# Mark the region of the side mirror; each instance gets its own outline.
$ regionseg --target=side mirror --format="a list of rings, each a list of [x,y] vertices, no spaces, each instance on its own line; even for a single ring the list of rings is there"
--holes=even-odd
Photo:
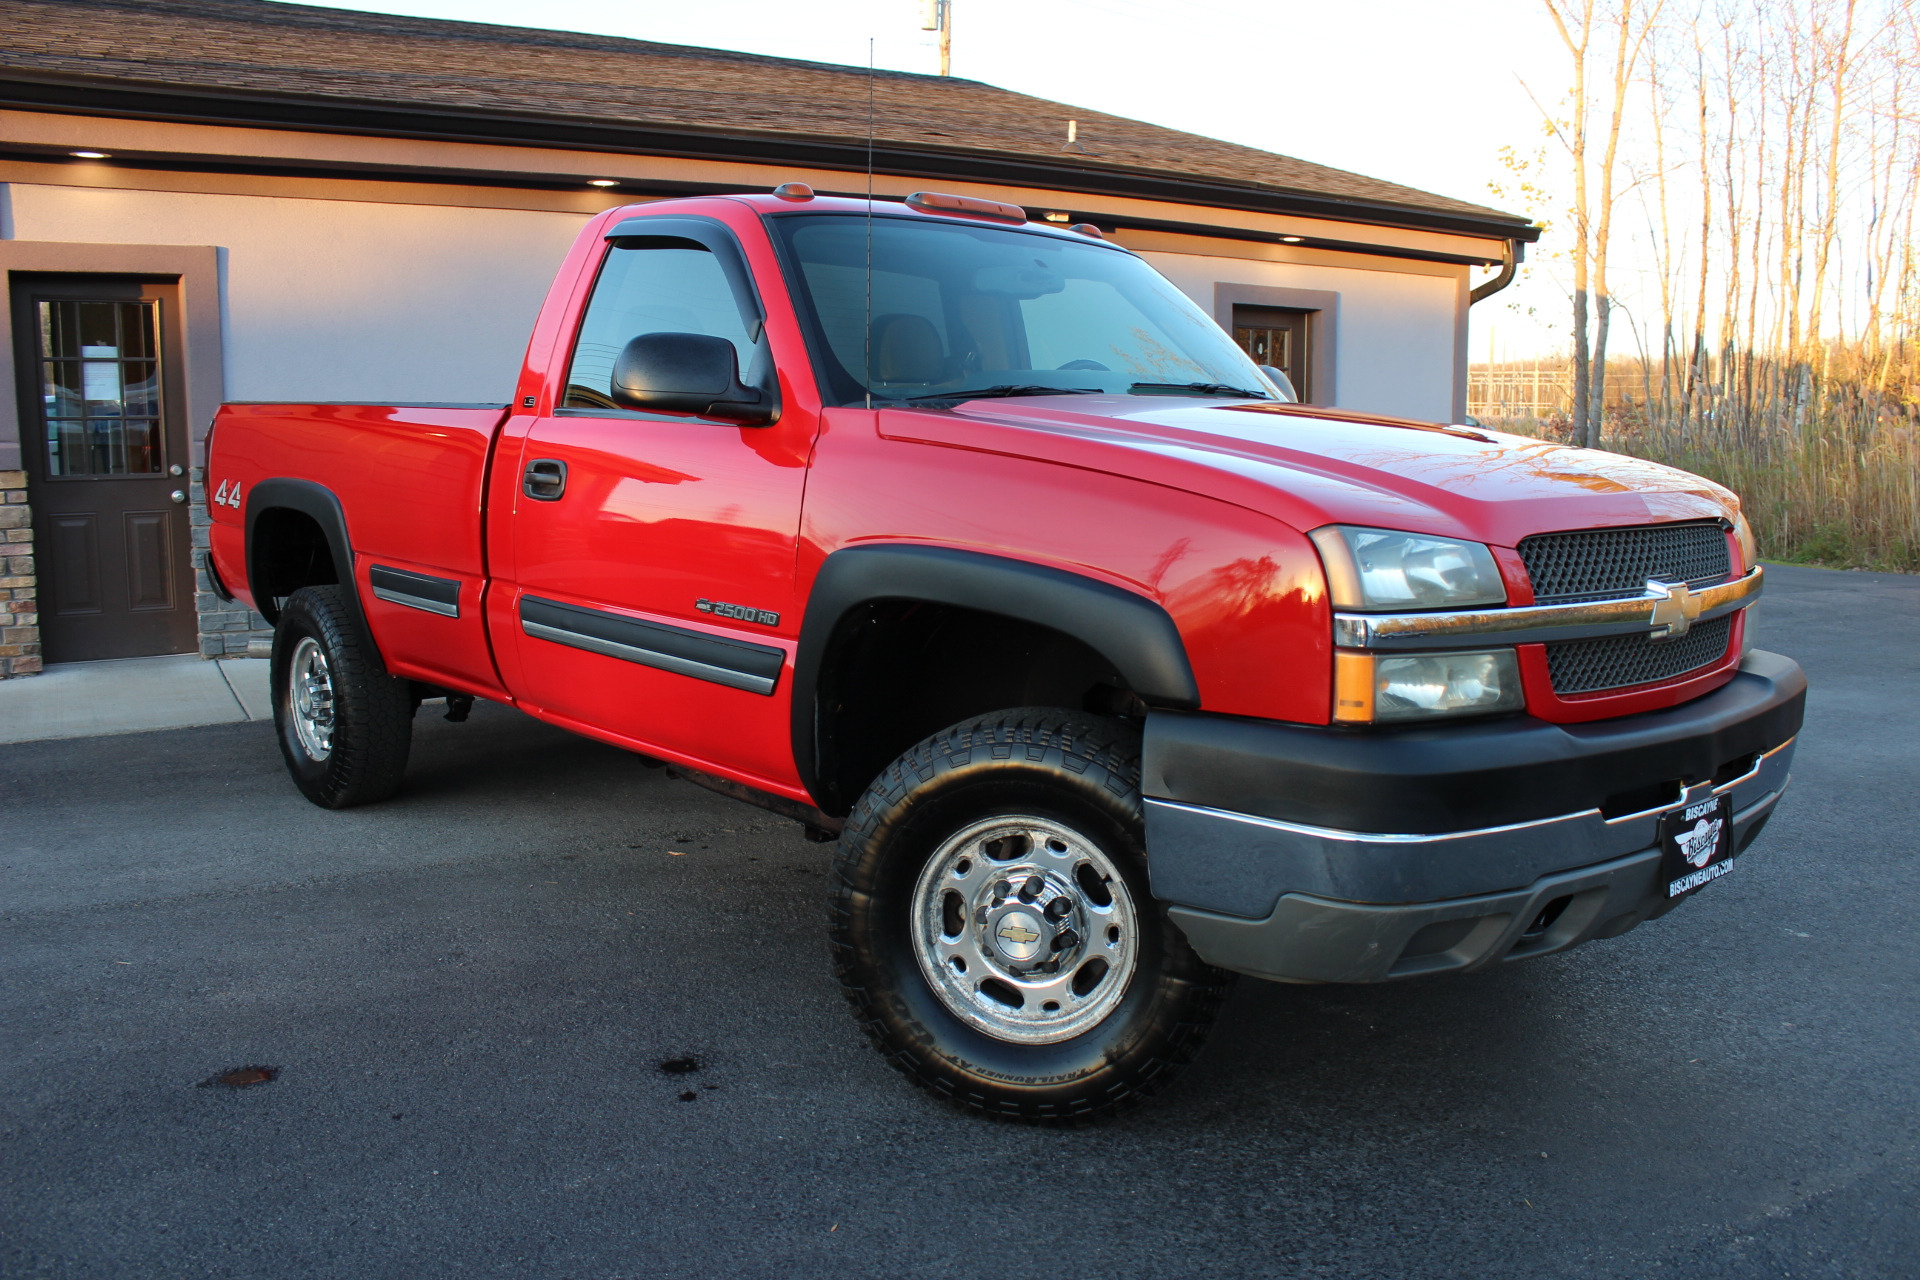
[[[626,409],[693,413],[751,424],[770,422],[774,416],[772,395],[741,383],[734,344],[723,338],[691,333],[659,332],[637,336],[626,345],[614,364],[610,390],[612,401]]]
[[[1283,401],[1298,403],[1299,396],[1289,377],[1282,369],[1269,365],[1258,365],[1259,369],[1275,387]]]

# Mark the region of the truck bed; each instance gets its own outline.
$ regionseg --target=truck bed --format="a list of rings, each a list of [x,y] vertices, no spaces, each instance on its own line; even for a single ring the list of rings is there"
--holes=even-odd
[[[498,689],[498,679],[487,645],[480,609],[485,577],[484,482],[489,451],[508,410],[504,404],[233,403],[221,408],[210,450],[208,478],[215,566],[223,581],[258,608],[245,559],[245,496],[258,484],[282,479],[289,459],[299,459],[298,481],[321,486],[339,497],[354,564],[336,566],[343,577],[351,571],[376,639],[392,673],[484,692]],[[448,618],[380,600],[368,579],[373,566],[450,581],[459,615]],[[217,502],[224,484],[237,481],[242,497],[232,505]]]

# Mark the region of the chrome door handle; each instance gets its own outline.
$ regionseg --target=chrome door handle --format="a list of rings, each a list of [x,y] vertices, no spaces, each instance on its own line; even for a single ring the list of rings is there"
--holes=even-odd
[[[187,494],[182,490],[175,489],[169,495],[171,501],[178,504],[187,502]]]
[[[567,465],[563,461],[551,459],[535,459],[528,463],[523,474],[523,490],[529,498],[542,501],[555,501],[563,496],[567,477]]]

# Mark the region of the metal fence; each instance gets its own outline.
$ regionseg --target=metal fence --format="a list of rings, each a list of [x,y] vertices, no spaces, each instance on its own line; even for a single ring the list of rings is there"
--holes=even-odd
[[[1570,413],[1572,384],[1571,369],[1563,362],[1522,365],[1473,366],[1469,372],[1468,413],[1477,418],[1500,419],[1548,417]]]

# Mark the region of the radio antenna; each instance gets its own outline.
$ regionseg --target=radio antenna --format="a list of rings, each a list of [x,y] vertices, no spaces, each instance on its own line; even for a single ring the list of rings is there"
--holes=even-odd
[[[869,36],[868,119],[866,159],[865,310],[863,377],[866,410],[873,408],[872,385],[872,326],[873,320],[872,293],[873,221],[872,213],[875,117],[875,77],[874,38]]]

